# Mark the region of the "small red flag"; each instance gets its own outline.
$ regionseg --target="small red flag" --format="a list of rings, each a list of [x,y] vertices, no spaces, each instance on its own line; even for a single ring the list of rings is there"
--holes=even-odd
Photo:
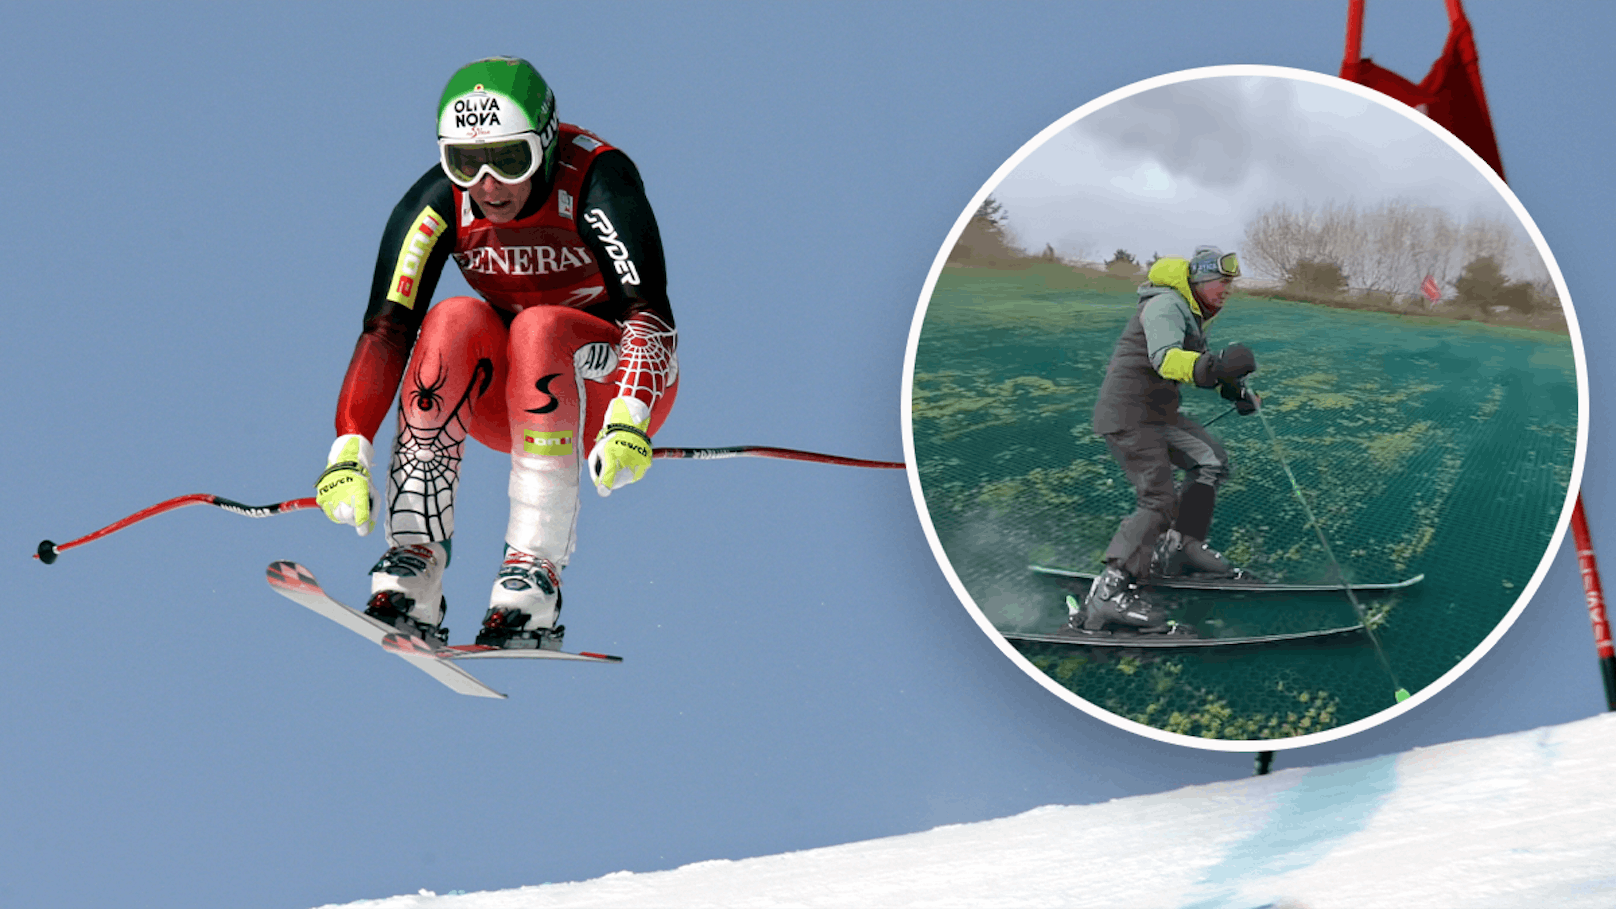
[[[1437,303],[1441,296],[1439,287],[1433,276],[1427,275],[1421,285],[1421,292],[1432,304]]]

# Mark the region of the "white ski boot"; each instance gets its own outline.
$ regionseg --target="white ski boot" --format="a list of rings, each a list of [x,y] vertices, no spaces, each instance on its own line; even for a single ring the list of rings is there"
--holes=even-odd
[[[407,633],[444,644],[449,632],[440,626],[447,608],[442,591],[443,573],[449,559],[448,545],[442,542],[428,542],[394,546],[385,553],[371,570],[372,593],[364,612]]]
[[[508,543],[505,548],[505,559],[492,590],[489,608],[475,642],[479,645],[511,649],[560,649],[565,627],[556,624],[562,606],[560,571],[552,561],[512,548]]]

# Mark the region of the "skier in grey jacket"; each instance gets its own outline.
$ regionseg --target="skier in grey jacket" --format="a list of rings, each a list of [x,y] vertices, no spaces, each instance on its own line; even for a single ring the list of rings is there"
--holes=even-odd
[[[1257,367],[1251,349],[1234,343],[1215,353],[1209,350],[1204,325],[1220,311],[1239,270],[1237,255],[1201,246],[1189,260],[1170,257],[1156,260],[1139,290],[1140,302],[1117,343],[1100,390],[1093,425],[1137,492],[1135,510],[1123,520],[1104,554],[1105,566],[1070,621],[1073,628],[1097,633],[1113,622],[1151,631],[1167,631],[1165,611],[1130,588],[1136,578],[1170,576],[1190,571],[1226,576],[1236,572],[1227,560],[1206,544],[1217,490],[1231,469],[1224,447],[1199,423],[1179,411],[1180,385],[1189,382],[1204,388],[1217,388],[1243,415],[1256,411],[1259,401],[1242,382]],[[1174,467],[1186,472],[1181,494],[1175,488]]]

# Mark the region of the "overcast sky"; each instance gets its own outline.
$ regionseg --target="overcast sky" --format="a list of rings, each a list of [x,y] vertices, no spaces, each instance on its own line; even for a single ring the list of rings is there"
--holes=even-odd
[[[1060,254],[1084,259],[1107,258],[1120,246],[1145,261],[1151,254],[1186,255],[1201,243],[1238,251],[1248,221],[1260,210],[1279,202],[1294,207],[1351,203],[1363,212],[1392,199],[1404,199],[1445,209],[1461,222],[1477,214],[1519,223],[1505,200],[1481,173],[1401,105],[1372,101],[1344,88],[1275,75],[1197,78],[1149,88],[1089,111],[1030,151],[993,191],[1023,247],[1036,251],[1051,243]]]

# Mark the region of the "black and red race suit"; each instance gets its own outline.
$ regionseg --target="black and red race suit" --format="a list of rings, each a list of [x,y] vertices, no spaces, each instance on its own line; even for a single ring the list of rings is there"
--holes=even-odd
[[[358,434],[373,440],[399,387],[446,260],[452,257],[469,284],[493,310],[508,330],[518,313],[537,307],[564,307],[607,324],[590,338],[612,337],[616,364],[610,375],[597,377],[617,385],[616,395],[635,397],[654,410],[653,427],[667,411],[677,381],[674,320],[668,298],[666,267],[658,228],[637,170],[626,155],[585,130],[563,123],[559,132],[555,174],[547,186],[537,176],[527,203],[512,221],[497,224],[486,219],[470,194],[455,186],[436,164],[421,177],[395,208],[383,235],[362,330],[343,383],[335,420],[337,435]],[[496,449],[509,450],[509,443],[477,431],[478,438]],[[575,351],[553,351],[547,357],[571,356]],[[512,350],[512,360],[527,357],[527,351]]]

